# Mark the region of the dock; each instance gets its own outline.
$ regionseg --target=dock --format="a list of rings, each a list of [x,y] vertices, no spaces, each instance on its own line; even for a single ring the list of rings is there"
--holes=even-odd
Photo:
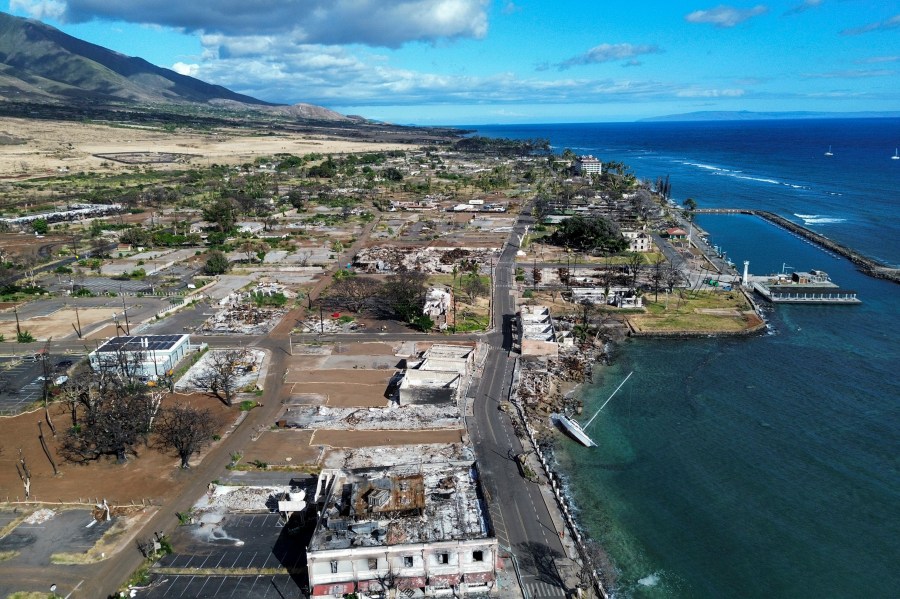
[[[770,302],[777,303],[806,304],[837,304],[850,305],[862,303],[854,290],[844,289],[832,282],[827,274],[821,271],[813,270],[809,272],[796,272],[788,276],[783,274],[766,276],[747,276],[745,283]]]
[[[749,209],[715,208],[713,209],[696,209],[696,214],[741,214],[757,216],[785,229],[810,241],[829,251],[833,252],[846,258],[856,265],[861,272],[871,277],[889,280],[900,284],[900,269],[895,268],[860,253],[853,249],[848,247],[777,214],[769,211]]]

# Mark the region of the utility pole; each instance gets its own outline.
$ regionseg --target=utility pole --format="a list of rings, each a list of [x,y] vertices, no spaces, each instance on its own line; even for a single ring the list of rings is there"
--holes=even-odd
[[[126,327],[126,334],[130,336],[130,326],[128,321],[127,310],[125,303],[125,298],[122,294],[123,314],[125,319]]]

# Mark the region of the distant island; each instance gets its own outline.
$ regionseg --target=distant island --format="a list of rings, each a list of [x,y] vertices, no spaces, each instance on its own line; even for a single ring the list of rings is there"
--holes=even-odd
[[[824,119],[851,118],[900,118],[900,111],[831,112],[797,111],[777,112],[730,111],[700,111],[696,112],[658,116],[641,119],[637,122],[719,121],[764,120]]]

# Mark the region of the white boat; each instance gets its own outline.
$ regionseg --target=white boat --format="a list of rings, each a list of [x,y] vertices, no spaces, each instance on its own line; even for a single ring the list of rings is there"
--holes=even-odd
[[[895,148],[895,154],[890,158],[893,160],[900,160],[900,154],[898,154],[898,150],[899,149]]]
[[[628,375],[619,385],[597,411],[588,421],[583,428],[575,421],[562,414],[557,414],[551,415],[555,420],[562,425],[571,436],[587,447],[596,447],[596,443],[589,437],[585,431],[618,391],[632,375],[633,371],[628,374]]]
[[[558,423],[562,425],[569,434],[578,441],[587,447],[596,447],[596,443],[586,434],[578,423],[562,414],[554,414],[553,416]]]
[[[832,150],[832,146],[830,144],[828,150],[824,155],[829,157],[832,156],[833,156]]]

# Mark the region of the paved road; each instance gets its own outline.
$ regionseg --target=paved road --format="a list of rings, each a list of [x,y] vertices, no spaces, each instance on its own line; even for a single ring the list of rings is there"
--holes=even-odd
[[[480,381],[474,396],[474,413],[467,423],[475,449],[495,530],[501,544],[512,549],[521,569],[523,586],[531,599],[562,599],[567,595],[556,567],[556,560],[565,556],[558,534],[538,486],[521,478],[512,457],[523,450],[507,414],[499,409],[500,402],[508,400],[516,357],[510,355],[513,340],[511,323],[516,308],[513,294],[515,257],[519,245],[511,243],[506,246],[494,271],[493,312],[495,329],[484,339],[490,346]],[[530,219],[527,215],[519,220],[510,238],[515,241],[524,230]]]

